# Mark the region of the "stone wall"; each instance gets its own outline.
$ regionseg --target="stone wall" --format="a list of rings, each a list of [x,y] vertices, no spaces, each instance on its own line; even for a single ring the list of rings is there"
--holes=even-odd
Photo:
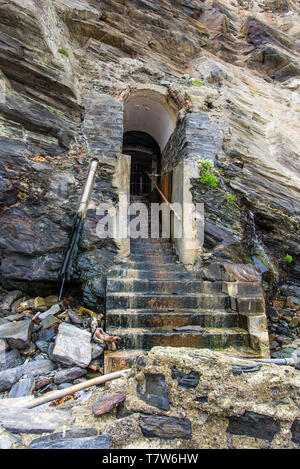
[[[120,147],[121,102],[137,84],[167,86],[169,99],[174,98],[181,110],[177,129],[165,150],[163,171],[167,172],[182,159],[199,156],[216,160],[216,167],[223,170],[223,185],[214,190],[202,186],[196,178],[193,188],[194,202],[205,202],[206,219],[205,254],[236,262],[251,262],[254,248],[248,244],[254,237],[249,217],[251,210],[258,237],[276,269],[285,271],[293,284],[298,282],[300,269],[299,252],[299,165],[297,154],[299,143],[299,10],[295,2],[287,2],[284,7],[274,6],[274,2],[196,2],[188,6],[183,2],[158,0],[151,2],[105,0],[99,9],[95,2],[61,0],[37,2],[33,1],[11,0],[0,5],[0,63],[1,215],[0,268],[2,284],[8,288],[35,288],[39,285],[55,282],[90,158],[85,153],[96,153],[94,144],[102,156],[102,168],[96,183],[97,197],[117,200],[117,191],[112,187],[111,176]],[[112,262],[116,248],[99,243],[97,251],[91,248],[92,235],[88,233],[94,222],[94,208],[90,208],[80,253],[82,257],[77,277],[87,279],[87,272]],[[226,191],[236,195],[236,202],[227,206]],[[96,104],[98,98],[104,102],[99,108],[101,117],[97,115]],[[290,266],[283,260],[287,252],[293,259]]]
[[[300,420],[299,401],[300,372],[291,367],[259,363],[252,360],[234,358],[222,353],[205,350],[154,347],[146,356],[139,357],[129,378],[124,378],[108,383],[105,387],[94,392],[91,399],[85,403],[75,405],[72,409],[72,417],[74,425],[84,428],[90,426],[111,435],[111,448],[143,448],[188,449],[203,449],[290,448],[299,448],[299,424]],[[92,404],[104,396],[118,392],[123,392],[126,388],[126,400],[108,415],[99,417],[92,417]]]
[[[217,155],[221,150],[223,137],[222,132],[219,128],[209,117],[208,113],[193,112],[187,114],[178,121],[176,128],[169,140],[162,154],[162,171],[164,175],[173,170],[175,166],[183,160],[198,157],[205,159],[215,160]]]

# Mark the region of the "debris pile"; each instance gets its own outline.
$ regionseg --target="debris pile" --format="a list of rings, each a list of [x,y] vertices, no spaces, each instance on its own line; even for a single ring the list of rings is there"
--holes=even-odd
[[[0,295],[0,398],[16,398],[33,395],[40,396],[49,391],[59,390],[103,374],[103,362],[104,350],[115,350],[115,344],[120,338],[110,336],[103,331],[104,325],[103,316],[83,307],[75,308],[71,298],[59,302],[57,296],[39,297],[31,298],[27,297],[19,290],[9,291],[3,291]]]

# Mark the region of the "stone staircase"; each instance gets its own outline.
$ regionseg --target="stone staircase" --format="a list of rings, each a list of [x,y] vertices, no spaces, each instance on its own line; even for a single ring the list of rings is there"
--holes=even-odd
[[[239,314],[230,310],[230,303],[228,295],[222,293],[222,282],[203,280],[201,272],[190,272],[178,260],[169,241],[164,239],[131,239],[131,256],[126,264],[116,267],[107,280],[106,315],[107,332],[122,337],[118,348],[122,350],[148,350],[154,346],[192,347],[198,348],[225,349],[229,347],[248,349],[249,345],[249,335],[247,331],[239,327]]]

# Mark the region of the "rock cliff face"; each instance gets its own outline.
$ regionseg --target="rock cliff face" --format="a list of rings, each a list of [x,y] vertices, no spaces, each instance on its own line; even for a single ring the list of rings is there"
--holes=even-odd
[[[178,111],[177,127],[166,148],[175,145],[179,130],[188,122],[190,126],[185,135],[188,144],[178,154],[180,158],[193,158],[197,155],[214,160],[216,168],[222,168],[221,182],[216,189],[208,189],[195,178],[192,189],[194,200],[205,202],[205,250],[219,260],[263,263],[270,271],[287,270],[284,254],[290,254],[293,259],[289,267],[290,280],[297,281],[300,272],[299,225],[300,206],[299,157],[300,68],[299,64],[300,38],[299,5],[291,0],[242,1],[122,0],[84,0],[10,0],[0,2],[0,187],[1,226],[0,230],[1,280],[3,287],[36,290],[42,286],[56,290],[59,270],[91,155],[99,156],[101,162],[81,242],[75,280],[81,283],[87,304],[97,304],[104,295],[104,276],[119,251],[113,240],[101,240],[95,236],[96,210],[98,202],[118,202],[118,192],[114,179],[118,158],[122,150],[123,118],[123,101],[138,84],[147,87],[159,84],[165,90],[166,98]],[[236,196],[234,203],[226,203],[228,191]]]

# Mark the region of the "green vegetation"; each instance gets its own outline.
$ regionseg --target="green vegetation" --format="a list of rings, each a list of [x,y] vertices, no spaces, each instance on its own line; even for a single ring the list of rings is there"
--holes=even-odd
[[[226,179],[223,181],[227,184],[230,184],[230,179]]]
[[[191,80],[191,84],[194,86],[202,86],[204,85],[203,81],[195,78],[192,78]]]
[[[215,175],[208,172],[204,172],[201,177],[200,180],[200,181],[202,184],[206,184],[210,186],[212,188],[216,187],[219,183],[219,179],[217,179]]]
[[[293,257],[287,253],[285,256],[285,258],[286,262],[291,263],[293,259]]]
[[[69,57],[69,54],[65,49],[59,48],[58,51],[60,53],[68,57]]]
[[[214,164],[210,159],[202,160],[199,157],[198,159],[198,163],[200,167],[201,173],[200,181],[202,184],[206,184],[210,186],[212,188],[216,187],[219,183],[219,179],[215,176],[216,171],[214,167]]]
[[[236,195],[235,195],[232,193],[226,193],[226,199],[227,207],[229,207],[231,203],[235,202],[236,200]]]

